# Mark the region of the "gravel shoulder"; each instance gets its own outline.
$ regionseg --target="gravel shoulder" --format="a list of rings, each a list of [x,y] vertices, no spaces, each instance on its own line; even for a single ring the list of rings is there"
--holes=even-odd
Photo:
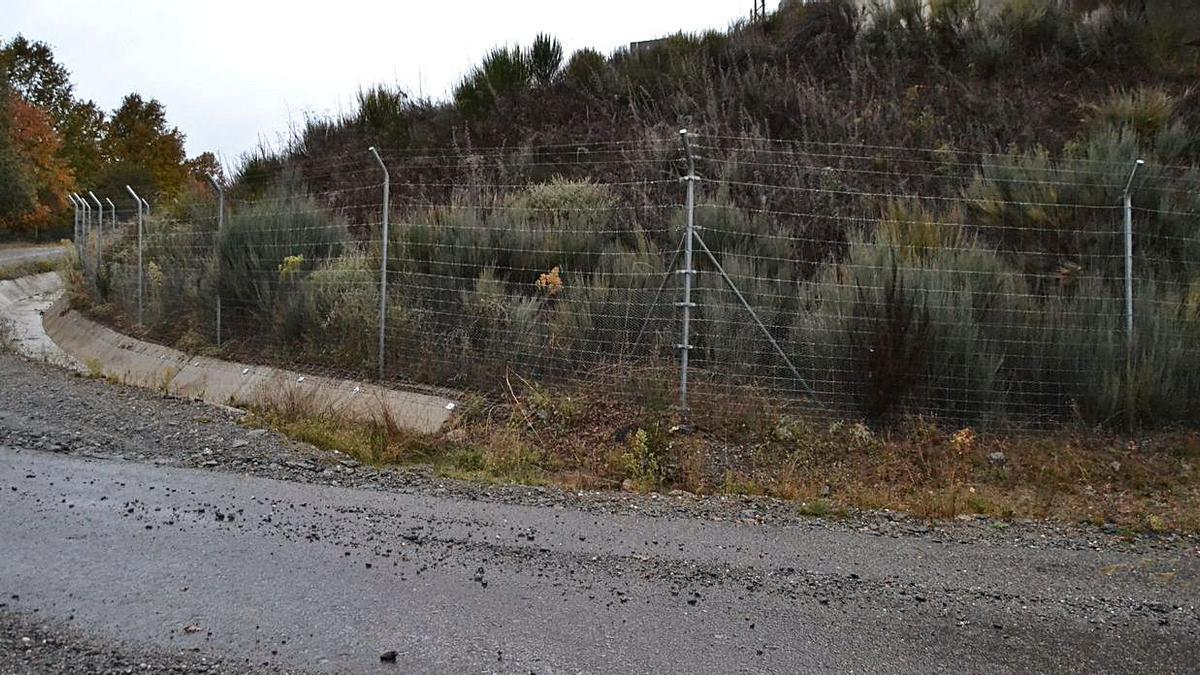
[[[173,652],[132,647],[72,626],[67,622],[48,622],[33,614],[0,611],[0,672],[9,675],[34,675],[46,673],[71,673],[75,675],[107,675],[115,673],[158,673],[218,675],[228,673],[263,673],[280,671],[244,664],[230,664],[190,651]]]
[[[848,517],[828,518],[812,517],[794,503],[773,498],[729,495],[699,496],[682,492],[645,494],[605,491],[571,491],[545,487],[490,485],[444,478],[422,467],[403,466],[379,469],[361,464],[346,455],[326,452],[269,431],[242,427],[248,416],[244,411],[166,396],[155,392],[89,378],[10,355],[0,354],[0,378],[10,385],[0,391],[0,443],[95,459],[144,462],[162,466],[185,467],[304,483],[409,494],[430,494],[464,500],[519,505],[564,507],[601,514],[636,514],[649,517],[680,517],[747,524],[791,525],[808,529],[853,532],[889,538],[922,537],[941,541],[1087,550],[1112,550],[1133,553],[1200,549],[1200,535],[1145,532],[1134,536],[1084,524],[1045,523],[1029,520],[1007,523],[979,516],[953,522],[928,522],[891,511],[855,512]]]
[[[146,652],[169,660],[181,654],[249,667],[328,672],[371,672],[383,667],[378,654],[397,649],[402,672],[712,671],[717,672],[1027,670],[1186,672],[1200,657],[1200,547],[1194,537],[1152,534],[1128,540],[1092,528],[974,521],[931,526],[893,513],[864,514],[839,521],[803,517],[788,503],[760,499],[566,492],[541,488],[484,486],[445,480],[417,470],[379,470],[238,424],[242,413],[81,378],[48,366],[0,354],[0,577],[0,665],[5,672],[56,672],[17,662],[30,615],[47,623],[48,663],[86,653],[91,638],[128,660]],[[86,640],[69,626],[86,627]]]

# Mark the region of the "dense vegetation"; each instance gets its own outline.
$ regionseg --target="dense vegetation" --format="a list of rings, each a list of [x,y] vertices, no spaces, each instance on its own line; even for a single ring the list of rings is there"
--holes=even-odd
[[[220,173],[214,156],[208,153],[189,160],[185,156],[183,134],[168,123],[162,103],[131,92],[111,114],[106,114],[94,102],[76,99],[68,70],[56,60],[49,46],[18,35],[7,41],[0,41],[0,241],[14,239],[37,240],[70,235],[73,215],[66,193],[91,191],[122,204],[127,202],[125,186],[130,184],[143,195],[156,201],[172,199],[193,185],[199,177]]]
[[[353,115],[309,121],[287,149],[248,156],[230,191],[234,207],[219,232],[209,203],[181,199],[172,218],[153,222],[147,252],[150,303],[147,331],[198,350],[215,342],[216,302],[221,301],[226,351],[373,373],[379,257],[380,174],[364,148],[379,145],[393,174],[387,376],[482,391],[511,385],[509,371],[547,383],[614,379],[642,400],[670,400],[678,279],[653,303],[682,231],[679,126],[694,130],[699,174],[697,218],[704,241],[797,368],[793,372],[750,320],[712,262],[699,253],[692,360],[697,407],[773,406],[882,422],[917,413],[969,424],[1047,422],[1123,423],[1131,397],[1142,424],[1177,424],[1200,419],[1200,204],[1195,81],[1198,63],[1186,23],[1105,3],[1086,12],[1048,1],[1015,0],[983,13],[967,0],[895,3],[863,17],[848,1],[785,2],[764,20],[701,35],[675,35],[645,49],[565,54],[553,38],[495,50],[461,81],[450,102],[418,101],[385,86],[364,91]],[[1125,364],[1121,194],[1137,157],[1148,161],[1134,183],[1137,317],[1132,369]],[[98,275],[99,300],[127,313],[133,296],[132,250],[125,246]]]

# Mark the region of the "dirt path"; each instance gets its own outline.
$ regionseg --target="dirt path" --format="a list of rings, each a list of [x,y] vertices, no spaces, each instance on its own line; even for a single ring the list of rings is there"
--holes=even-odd
[[[1023,671],[1027,670],[1184,672],[1200,658],[1200,558],[1195,540],[1169,537],[1127,542],[1093,533],[1028,525],[1002,531],[984,524],[930,527],[903,519],[879,517],[836,523],[801,518],[781,504],[730,499],[659,498],[482,487],[443,481],[419,472],[381,473],[236,425],[236,414],[72,376],[6,355],[0,367],[0,596],[8,621],[36,615],[63,644],[105,644],[124,652],[220,658],[223,664],[324,672],[380,672],[382,652],[398,651],[396,672],[570,672]],[[0,665],[18,661],[21,635],[4,634]]]

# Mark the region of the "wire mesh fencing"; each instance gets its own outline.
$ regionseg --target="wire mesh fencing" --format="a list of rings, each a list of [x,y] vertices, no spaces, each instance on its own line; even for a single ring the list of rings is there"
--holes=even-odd
[[[1200,417],[1200,177],[1190,166],[1135,165],[1136,149],[1120,145],[1054,158],[1043,152],[995,154],[686,134],[566,146],[380,151],[378,162],[365,149],[315,158],[296,156],[260,183],[245,177],[220,214],[215,201],[194,200],[146,220],[140,239],[129,223],[97,253],[95,301],[132,327],[140,299],[145,308],[137,331],[178,346],[365,378],[477,392],[502,392],[514,378],[543,385],[667,400],[695,423],[736,410],[879,421],[915,416],[995,428],[1077,424],[1182,424]]]

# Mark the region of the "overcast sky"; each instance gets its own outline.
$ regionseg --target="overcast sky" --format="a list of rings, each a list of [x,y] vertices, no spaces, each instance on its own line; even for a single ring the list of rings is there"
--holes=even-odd
[[[136,91],[163,101],[171,121],[187,135],[189,156],[211,149],[228,163],[263,140],[274,144],[293,122],[302,121],[306,113],[333,113],[350,108],[357,88],[379,82],[398,84],[410,93],[445,98],[459,77],[494,45],[531,42],[538,32],[551,32],[563,42],[567,53],[588,45],[607,52],[620,45],[681,30],[722,29],[749,12],[753,0],[605,0],[597,2],[566,2],[562,0],[433,0],[418,2],[275,0],[105,0],[5,0],[0,35],[6,39],[18,33],[51,44],[58,58],[71,72],[77,96],[93,99],[104,109],[113,110],[127,92]]]

